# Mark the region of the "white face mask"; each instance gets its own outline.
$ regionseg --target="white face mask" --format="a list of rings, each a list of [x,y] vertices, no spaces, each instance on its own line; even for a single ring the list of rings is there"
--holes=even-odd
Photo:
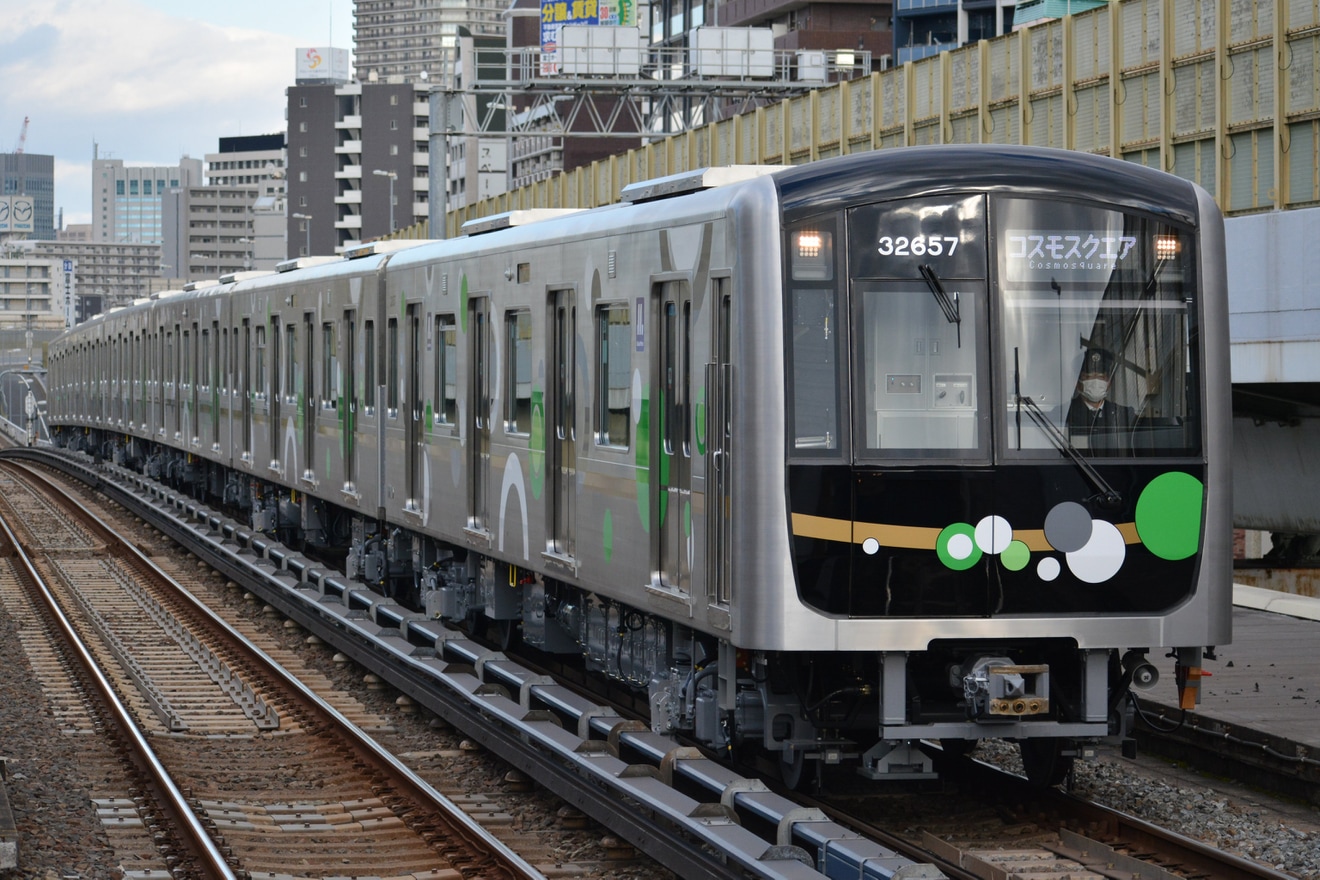
[[[1107,395],[1109,384],[1108,380],[1101,378],[1095,379],[1086,379],[1081,382],[1081,393],[1084,398],[1093,403],[1098,403],[1104,400]]]

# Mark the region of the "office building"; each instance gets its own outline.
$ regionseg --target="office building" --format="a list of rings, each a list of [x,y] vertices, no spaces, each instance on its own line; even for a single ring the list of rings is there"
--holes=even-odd
[[[31,215],[23,218],[24,230],[13,237],[42,238],[54,238],[54,169],[53,156],[22,152],[0,153],[0,199],[17,196],[27,196],[32,198]],[[0,238],[9,237],[10,230],[0,221]],[[7,216],[0,220],[9,221]]]
[[[162,243],[162,198],[171,189],[202,185],[204,181],[202,160],[183,156],[178,166],[127,166],[122,160],[94,158],[92,183],[94,240],[101,242],[144,243]]]
[[[223,137],[219,139],[219,151],[205,156],[208,185],[227,187],[251,187],[255,197],[265,196],[282,197],[286,189],[287,151],[283,132],[252,136]]]

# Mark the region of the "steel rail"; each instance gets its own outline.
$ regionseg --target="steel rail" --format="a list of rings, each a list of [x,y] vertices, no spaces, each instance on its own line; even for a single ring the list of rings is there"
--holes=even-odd
[[[160,806],[170,812],[173,825],[180,832],[183,842],[190,847],[209,877],[224,880],[239,880],[202,823],[189,806],[183,793],[148,742],[146,737],[80,637],[7,521],[0,517],[0,526],[7,541],[13,546],[15,555],[27,577],[37,589],[68,644],[87,674],[93,681],[105,705],[127,739],[140,767],[152,777],[164,801]]]
[[[319,714],[330,724],[351,740],[355,748],[366,754],[378,770],[400,788],[403,795],[431,806],[453,825],[447,829],[462,837],[466,845],[476,850],[483,850],[518,878],[542,878],[545,876],[479,824],[450,799],[438,791],[261,649],[236,630],[201,600],[179,584],[136,547],[103,523],[89,519],[88,523],[107,543],[129,558],[130,562],[147,570],[153,576],[174,587],[176,596],[246,655],[260,662],[263,671],[292,693],[307,709]],[[38,472],[24,466],[20,467],[68,504],[80,507],[77,501]]]

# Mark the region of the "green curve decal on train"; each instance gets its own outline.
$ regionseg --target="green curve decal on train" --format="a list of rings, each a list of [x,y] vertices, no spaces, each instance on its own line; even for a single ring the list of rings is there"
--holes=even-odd
[[[535,499],[541,498],[545,482],[545,464],[546,442],[544,399],[544,390],[533,387],[531,394],[531,419],[529,443],[529,471],[532,493]]]
[[[635,458],[637,467],[636,474],[636,484],[638,511],[643,531],[649,533],[650,529],[649,510],[650,464],[650,398],[644,395],[639,402],[639,417],[637,425],[637,436]]]

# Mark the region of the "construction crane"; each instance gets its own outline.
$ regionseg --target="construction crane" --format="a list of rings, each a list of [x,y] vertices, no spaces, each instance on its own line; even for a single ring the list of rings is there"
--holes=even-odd
[[[23,154],[29,122],[29,117],[25,116],[16,147],[14,151],[15,154]]]

